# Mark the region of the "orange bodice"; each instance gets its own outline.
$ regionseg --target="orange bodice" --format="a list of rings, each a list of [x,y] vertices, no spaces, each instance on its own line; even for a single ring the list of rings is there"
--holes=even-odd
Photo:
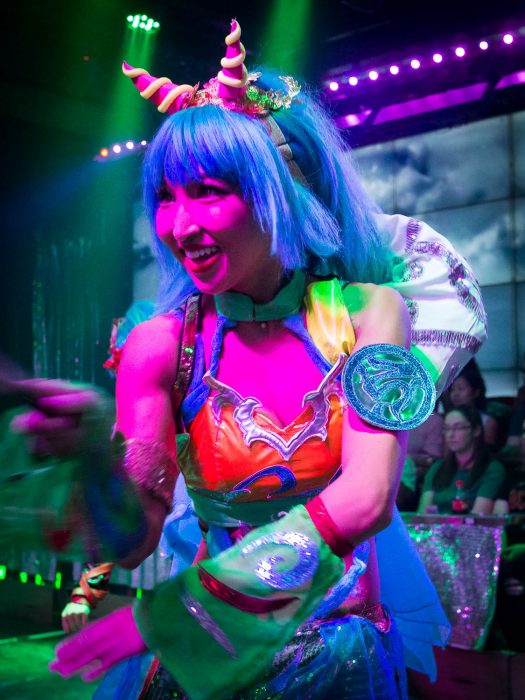
[[[344,404],[335,368],[323,380],[318,390],[305,397],[304,408],[296,419],[282,429],[265,414],[263,408],[255,398],[244,398],[228,387],[207,376],[205,380],[213,390],[188,429],[190,439],[189,448],[180,455],[179,463],[189,489],[204,489],[225,495],[234,502],[258,501],[305,494],[322,488],[338,473],[341,463],[342,427]]]

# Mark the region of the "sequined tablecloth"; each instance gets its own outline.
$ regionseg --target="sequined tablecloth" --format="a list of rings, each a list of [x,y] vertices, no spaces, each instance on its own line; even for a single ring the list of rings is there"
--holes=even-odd
[[[404,513],[403,518],[431,579],[436,587],[443,607],[452,627],[452,635],[448,645],[464,649],[481,650],[485,642],[495,609],[497,584],[506,518],[494,516],[460,516],[418,515]]]

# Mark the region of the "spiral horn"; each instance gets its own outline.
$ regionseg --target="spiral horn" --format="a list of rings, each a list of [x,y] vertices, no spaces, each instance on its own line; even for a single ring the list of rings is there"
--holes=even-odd
[[[188,95],[194,92],[194,88],[188,84],[178,85],[173,83],[166,77],[156,78],[152,76],[145,70],[141,68],[135,68],[131,66],[124,61],[122,65],[122,70],[125,75],[130,78],[139,91],[142,97],[154,103],[157,107],[158,111],[162,113],[173,114],[180,110],[184,105],[187,99]]]
[[[221,69],[217,76],[219,83],[219,96],[224,100],[237,100],[245,94],[248,75],[247,69],[244,65],[244,61],[246,54],[245,48],[240,41],[241,32],[241,28],[239,24],[236,20],[231,20],[231,32],[225,39],[226,47],[226,53],[225,57],[221,59]]]

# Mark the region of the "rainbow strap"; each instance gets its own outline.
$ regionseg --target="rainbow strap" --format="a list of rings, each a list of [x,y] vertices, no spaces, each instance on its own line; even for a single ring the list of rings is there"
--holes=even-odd
[[[429,371],[415,354],[399,346],[385,343],[369,345],[352,354],[355,343],[355,336],[339,280],[316,282],[308,286],[305,298],[308,332],[321,353],[331,364],[335,364],[341,352],[350,355],[342,374],[342,387],[347,401],[361,418],[372,425],[388,430],[407,430],[416,427],[425,421],[433,410],[436,398],[435,386]],[[352,291],[354,297],[359,294],[359,289],[346,287],[348,297]],[[350,303],[355,303],[355,299],[351,299]]]

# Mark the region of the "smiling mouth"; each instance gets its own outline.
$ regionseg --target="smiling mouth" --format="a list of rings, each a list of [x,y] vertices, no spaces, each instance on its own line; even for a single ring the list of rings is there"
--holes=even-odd
[[[184,250],[187,268],[192,271],[201,271],[213,265],[217,258],[220,252],[220,248],[216,246],[209,246],[188,250],[189,249]]]

